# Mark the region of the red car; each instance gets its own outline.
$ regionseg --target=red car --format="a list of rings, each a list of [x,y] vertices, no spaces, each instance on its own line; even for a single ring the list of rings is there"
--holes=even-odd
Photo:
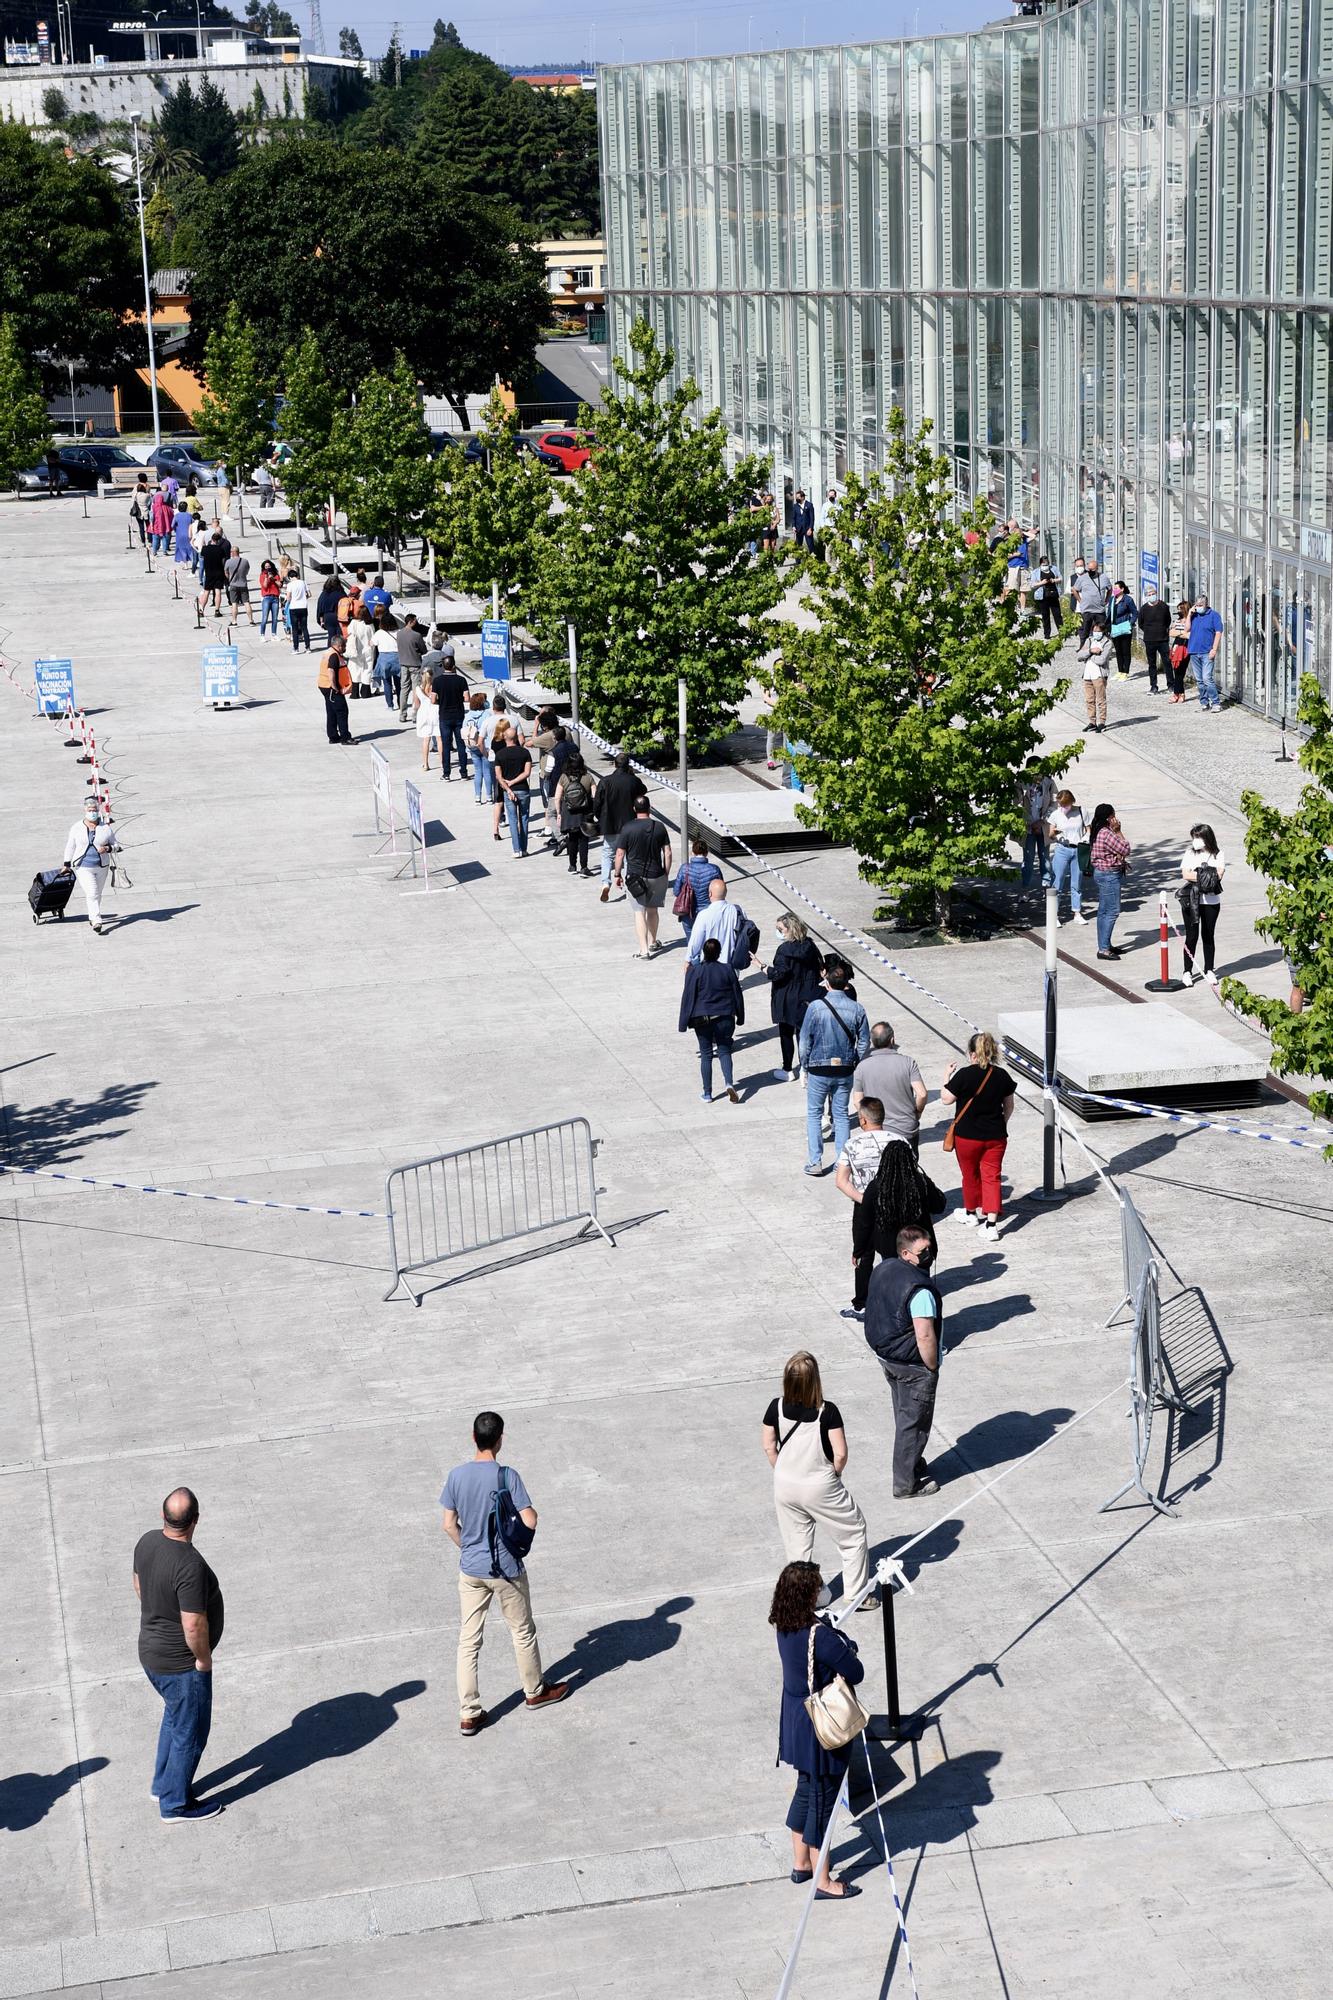
[[[594,440],[591,433],[559,429],[534,433],[533,441],[539,451],[557,460],[563,472],[572,472],[581,468],[589,459]]]

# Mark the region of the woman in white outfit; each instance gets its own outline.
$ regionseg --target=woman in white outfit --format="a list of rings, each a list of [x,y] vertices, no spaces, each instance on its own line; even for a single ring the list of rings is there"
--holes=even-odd
[[[774,1495],[779,1527],[788,1561],[812,1562],[816,1524],[822,1524],[836,1541],[841,1555],[843,1592],[851,1597],[865,1585],[868,1575],[868,1545],[865,1519],[841,1478],[849,1453],[841,1414],[835,1405],[824,1400],[817,1360],[807,1351],[792,1355],[784,1369],[781,1395],[773,1399],[764,1415],[762,1446],[774,1470]]]
[[[101,822],[97,801],[91,797],[86,803],[83,818],[71,828],[64,852],[64,865],[74,869],[76,879],[86,899],[89,923],[95,933],[101,934],[105,929],[101,912],[101,900],[110,871],[111,853],[119,845],[113,825]]]
[[[347,629],[346,657],[352,680],[352,698],[367,699],[372,698],[372,685],[375,661],[374,630],[371,612],[359,604],[350,617]]]

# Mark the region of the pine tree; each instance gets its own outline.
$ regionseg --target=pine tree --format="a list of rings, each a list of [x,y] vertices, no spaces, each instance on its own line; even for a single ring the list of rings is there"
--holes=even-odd
[[[20,473],[38,462],[52,434],[45,402],[33,371],[28,366],[21,340],[11,315],[0,316],[0,490],[10,490]]]
[[[515,442],[519,427],[516,413],[507,408],[497,389],[488,400],[477,436],[486,456],[474,463],[463,463],[459,452],[445,449],[436,464],[437,485],[428,529],[443,571],[460,589],[486,596],[497,584],[502,605],[518,609],[537,572],[542,538],[551,531],[551,477],[531,456],[519,453]]]
[[[434,476],[419,390],[412,372],[400,353],[390,368],[370,374],[359,385],[354,410],[339,413],[334,426],[334,451],[345,469],[343,489],[350,526],[358,533],[399,550],[409,531],[420,524],[433,499]]]
[[[203,449],[242,479],[271,451],[274,436],[275,386],[260,368],[254,332],[236,304],[231,305],[222,326],[209,336],[205,352],[206,392],[200,404],[197,427]]]
[[[786,622],[776,634],[782,668],[773,675],[776,720],[794,747],[793,763],[807,790],[797,816],[855,848],[863,879],[898,893],[900,917],[947,920],[951,893],[959,875],[991,872],[1023,829],[1017,785],[1064,770],[1080,746],[1041,755],[1039,722],[1061,700],[1067,684],[1043,689],[1038,673],[1060,644],[1012,629],[1012,605],[1000,600],[1009,546],[987,552],[985,502],[956,517],[950,465],[929,446],[929,424],[909,439],[901,409],[891,412],[885,468],[863,481],[852,474],[824,536],[824,560],[807,564],[802,602],[814,629]]]
[[[1282,949],[1301,997],[1300,1011],[1293,1013],[1287,1001],[1259,993],[1232,975],[1221,980],[1221,995],[1240,1012],[1262,1023],[1272,1037],[1272,1067],[1278,1075],[1295,1074],[1333,1078],[1333,714],[1314,674],[1301,677],[1297,714],[1309,734],[1298,752],[1298,762],[1312,781],[1303,787],[1296,811],[1286,815],[1250,790],[1241,794],[1247,820],[1246,857],[1268,879],[1268,914],[1256,920],[1255,930]],[[1311,1092],[1310,1107],[1319,1117],[1333,1118],[1333,1091]]]
[[[725,425],[717,409],[696,418],[699,391],[693,380],[668,388],[675,355],[659,349],[650,325],[640,319],[629,334],[633,360],[614,364],[623,387],[607,392],[596,415],[595,458],[568,482],[567,502],[542,553],[530,608],[543,640],[545,678],[557,688],[566,685],[563,646],[566,619],[575,624],[579,646],[581,710],[596,731],[636,752],[660,752],[677,741],[677,677],[687,681],[689,744],[700,752],[734,724],[736,710],[771,639],[764,618],[783,593],[777,564],[749,558],[752,525],[747,509],[770,471],[766,461],[746,458],[727,471]]]
[[[283,490],[308,521],[314,520],[326,505],[331,494],[338,496],[343,488],[342,469],[334,434],[342,401],[325,364],[321,342],[314,332],[307,329],[300,343],[288,350],[283,363],[284,396],[278,418],[279,434],[293,449],[283,471]]]

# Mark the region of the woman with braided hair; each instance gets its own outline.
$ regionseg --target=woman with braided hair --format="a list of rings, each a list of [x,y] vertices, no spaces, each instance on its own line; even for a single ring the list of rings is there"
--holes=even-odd
[[[892,1137],[885,1146],[875,1178],[864,1199],[873,1204],[875,1249],[882,1258],[896,1257],[898,1230],[918,1225],[929,1238],[932,1262],[939,1255],[932,1218],[943,1213],[947,1200],[916,1161],[909,1141]]]

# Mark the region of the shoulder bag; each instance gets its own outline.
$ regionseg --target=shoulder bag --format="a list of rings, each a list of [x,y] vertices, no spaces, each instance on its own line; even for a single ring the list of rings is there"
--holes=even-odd
[[[839,1012],[833,1007],[827,994],[819,994],[816,1001],[828,1009],[846,1038],[854,1056],[856,1049],[856,1037]],[[842,1076],[851,1066],[846,1059],[834,1058],[827,1063],[810,1066],[810,1074],[822,1076]]]
[[[674,916],[683,920],[692,919],[696,913],[696,900],[694,888],[687,866],[682,878],[681,885],[674,898],[672,907]]]
[[[943,1137],[942,1148],[947,1153],[952,1153],[955,1148],[955,1132],[962,1118],[984,1089],[992,1071],[987,1067],[980,1083],[970,1097],[955,1114]]]
[[[865,1729],[870,1718],[844,1677],[839,1674],[825,1687],[816,1691],[814,1687],[816,1622],[811,1623],[809,1636],[807,1676],[811,1690],[804,1704],[818,1742],[825,1750],[836,1751],[844,1748]]]

